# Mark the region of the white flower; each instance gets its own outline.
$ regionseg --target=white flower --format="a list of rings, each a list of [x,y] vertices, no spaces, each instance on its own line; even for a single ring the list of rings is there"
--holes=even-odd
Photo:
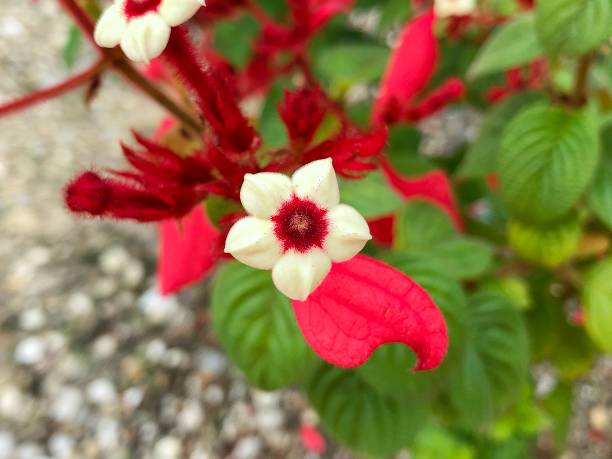
[[[464,16],[469,15],[475,11],[477,0],[435,0],[434,8],[436,16],[441,18],[453,16]]]
[[[240,195],[241,201],[249,216],[238,221],[230,230],[226,240],[225,251],[246,265],[260,269],[272,269],[272,279],[277,288],[291,299],[304,300],[320,285],[331,269],[331,263],[347,261],[356,255],[371,238],[367,221],[352,207],[339,203],[339,189],[331,158],[310,162],[296,171],[291,178],[279,173],[267,173],[249,174],[245,176]]]
[[[97,23],[94,36],[96,43],[100,46],[110,48],[120,45],[126,55],[132,60],[138,62],[148,62],[162,53],[168,43],[171,27],[179,25],[190,19],[205,2],[205,0],[114,0],[113,4],[102,14]]]

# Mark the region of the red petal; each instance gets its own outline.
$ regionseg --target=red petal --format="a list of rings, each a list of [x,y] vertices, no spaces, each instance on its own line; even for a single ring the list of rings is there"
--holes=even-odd
[[[374,124],[384,123],[388,109],[394,106],[401,108],[406,108],[413,97],[423,89],[430,79],[435,69],[438,58],[438,45],[433,29],[434,13],[430,10],[408,23],[402,32],[397,46],[390,59],[380,90],[379,96],[375,105],[373,115]]]
[[[458,231],[462,231],[464,227],[462,219],[454,198],[450,182],[445,172],[441,170],[435,170],[419,177],[411,178],[407,178],[400,175],[391,165],[387,160],[381,160],[383,170],[389,182],[397,192],[406,199],[410,199],[419,198],[427,201],[439,207],[448,214]]]
[[[394,232],[395,216],[392,214],[369,220],[368,221],[370,232],[374,241],[380,245],[387,247],[392,245],[394,237]]]
[[[354,367],[363,364],[376,348],[385,343],[401,342],[412,348],[417,356],[416,370],[429,370],[439,366],[446,354],[448,345],[447,327],[443,315],[424,290],[407,276],[389,265],[365,256],[358,256],[347,262],[334,264],[330,273],[318,289],[304,302],[292,301],[298,323],[306,340],[320,357],[332,364],[343,367]]]
[[[181,220],[166,220],[160,224],[160,250],[158,266],[158,273],[161,293],[165,295],[173,293],[190,284],[197,281],[210,272],[221,255],[219,239],[220,232],[209,222],[202,205],[197,205],[192,211]]]
[[[306,450],[311,453],[316,454],[321,454],[325,452],[326,446],[325,438],[323,436],[315,427],[305,425],[300,428],[300,438],[303,445]]]

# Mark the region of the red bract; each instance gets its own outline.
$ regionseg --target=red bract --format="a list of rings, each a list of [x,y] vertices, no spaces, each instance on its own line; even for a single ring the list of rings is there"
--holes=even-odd
[[[300,437],[302,444],[307,451],[314,454],[321,454],[325,451],[326,447],[325,439],[321,433],[314,427],[307,425],[305,425],[300,428]]]
[[[451,219],[459,231],[463,231],[463,222],[454,197],[451,184],[445,172],[441,170],[435,170],[418,177],[409,178],[401,176],[391,165],[388,161],[384,160],[382,162],[383,171],[392,187],[403,197],[408,200],[413,199],[423,199],[441,208]]]
[[[310,143],[317,129],[325,116],[327,103],[323,94],[319,87],[305,87],[296,91],[285,91],[285,95],[284,100],[279,107],[279,112],[282,119],[286,126],[293,148],[299,150]]]
[[[417,355],[417,364],[414,370],[430,370],[439,366],[446,354],[448,346],[448,337],[446,324],[442,314],[425,291],[417,284],[401,272],[379,261],[363,256],[358,256],[347,262],[334,264],[330,273],[319,288],[312,293],[306,301],[292,301],[298,323],[306,340],[320,357],[336,366],[353,367],[363,364],[376,348],[385,343],[399,342],[411,347]]]
[[[323,142],[305,153],[303,158],[305,163],[328,157],[332,158],[335,171],[340,175],[349,178],[359,178],[364,176],[366,172],[377,168],[377,161],[387,141],[387,128],[380,128],[369,133],[365,133],[353,131],[340,133],[336,138]]]
[[[180,220],[166,220],[160,224],[160,243],[158,267],[158,274],[161,293],[165,295],[173,293],[199,280],[210,272],[222,255],[223,251],[223,239],[220,232],[210,223],[202,205],[198,205],[190,213]]]
[[[396,121],[404,109],[425,86],[433,74],[438,58],[438,44],[433,32],[434,14],[430,10],[409,22],[402,31],[397,45],[390,59],[373,112],[373,120],[375,124],[387,123]]]

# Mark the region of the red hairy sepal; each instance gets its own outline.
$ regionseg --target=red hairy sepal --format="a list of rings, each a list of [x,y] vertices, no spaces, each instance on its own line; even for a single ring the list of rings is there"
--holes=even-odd
[[[313,136],[323,120],[326,112],[326,101],[320,87],[306,87],[295,91],[285,91],[284,99],[278,110],[281,117],[286,127],[293,146],[298,149],[309,144],[312,140]]]
[[[165,295],[175,293],[181,289],[198,281],[207,275],[214,267],[222,255],[222,240],[220,231],[210,223],[202,205],[197,205],[190,213],[180,220],[167,220],[160,223],[159,228],[159,242],[158,277],[161,293]]]
[[[438,61],[438,45],[433,28],[434,16],[433,11],[429,10],[409,22],[401,33],[398,44],[391,56],[380,88],[379,95],[375,104],[372,117],[375,124],[380,124],[393,121],[393,114],[410,104],[415,95],[419,93],[426,85],[432,76]]]
[[[65,187],[65,203],[70,210],[75,213],[84,213],[96,216],[102,215],[106,210],[111,193],[109,188],[103,179],[97,174],[91,171],[87,171],[76,178]]]
[[[448,348],[448,333],[444,317],[427,293],[406,275],[383,262],[359,255],[349,261],[335,264],[322,284],[304,301],[292,301],[297,320],[307,342],[320,357],[332,364],[342,367],[355,367],[364,363],[376,348],[385,343],[402,343],[412,348],[417,357],[416,372],[434,369],[442,363]]]

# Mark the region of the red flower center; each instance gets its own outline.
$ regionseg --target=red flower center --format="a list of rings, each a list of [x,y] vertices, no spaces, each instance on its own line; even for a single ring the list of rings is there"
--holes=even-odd
[[[271,219],[274,223],[274,232],[276,236],[280,241],[284,252],[293,249],[300,253],[304,253],[315,247],[322,248],[326,237],[329,231],[329,225],[327,217],[327,210],[319,207],[312,201],[294,196],[284,203],[276,214]]]
[[[127,0],[125,4],[124,9],[125,14],[128,18],[132,18],[141,16],[149,12],[155,12],[158,8],[162,1],[163,0]]]

